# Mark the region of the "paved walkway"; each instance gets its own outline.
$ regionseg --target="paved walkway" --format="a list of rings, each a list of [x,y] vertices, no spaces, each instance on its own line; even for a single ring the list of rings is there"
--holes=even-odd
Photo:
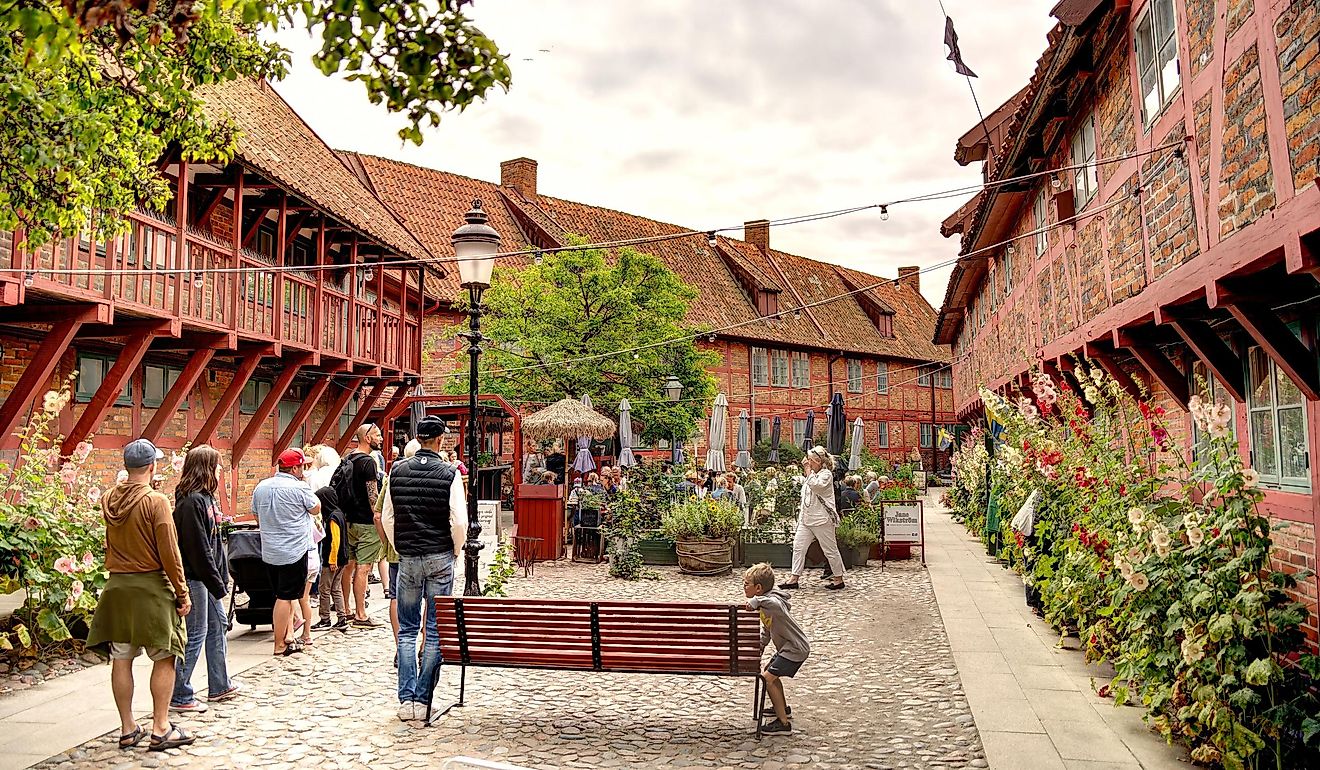
[[[983,545],[932,500],[927,503],[928,567],[957,668],[992,769],[1055,770],[1110,770],[1186,768],[1186,754],[1147,729],[1136,707],[1115,708],[1112,700],[1095,696],[1091,680],[1104,684],[1112,674],[1112,667],[1087,666],[1081,651],[1058,648],[1059,635],[1027,608],[1021,578],[987,555]]]

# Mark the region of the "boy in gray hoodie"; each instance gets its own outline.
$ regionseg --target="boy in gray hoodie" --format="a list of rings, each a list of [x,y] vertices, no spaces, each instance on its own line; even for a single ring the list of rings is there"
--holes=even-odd
[[[763,650],[768,643],[773,641],[776,651],[762,674],[776,714],[776,719],[762,728],[762,732],[791,732],[791,709],[787,706],[782,681],[783,677],[793,677],[809,656],[810,650],[806,635],[789,614],[790,607],[789,594],[776,588],[776,581],[772,565],[759,562],[744,573],[744,590],[748,606],[759,612],[762,625],[761,644]]]

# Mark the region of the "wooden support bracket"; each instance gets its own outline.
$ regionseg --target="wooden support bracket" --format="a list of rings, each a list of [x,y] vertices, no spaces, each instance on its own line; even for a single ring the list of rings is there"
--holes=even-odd
[[[1139,401],[1147,396],[1143,389],[1114,358],[1110,352],[1100,349],[1094,345],[1090,345],[1087,352],[1090,359],[1100,366],[1119,386],[1132,397]]]
[[[272,465],[276,462],[279,453],[289,447],[289,443],[296,434],[300,426],[307,420],[315,406],[320,400],[329,386],[331,378],[327,376],[323,376],[312,385],[290,423],[279,436],[272,447]]]
[[[383,391],[390,383],[386,380],[380,380],[372,388],[359,404],[358,409],[345,432],[335,444],[336,451],[342,456],[355,432],[365,422],[372,407]]]
[[[38,392],[46,387],[62,356],[74,339],[78,330],[89,317],[95,318],[93,311],[83,311],[55,323],[44,337],[33,358],[27,363],[22,375],[0,407],[0,444],[7,442],[14,431],[25,409],[33,404]],[[19,308],[26,309],[30,319],[32,308]]]
[[[273,355],[274,346],[266,344],[240,350],[241,358],[233,379],[214,405],[203,426],[193,438],[191,444],[197,446],[209,442],[226,414],[228,414],[240,397],[245,386],[256,370],[263,356]]]
[[[171,324],[167,321],[148,322],[154,326],[142,327],[132,333],[94,395],[83,411],[73,429],[66,435],[61,446],[61,454],[68,457],[76,446],[99,427],[109,410],[140,365],[153,340],[159,335],[168,333]]]
[[[1130,332],[1117,329],[1114,333],[1116,345],[1127,349],[1176,402],[1186,410],[1190,396],[1188,378],[1159,348],[1136,337]]]
[[[343,379],[341,392],[329,406],[322,423],[313,435],[308,444],[315,445],[323,443],[333,426],[337,424],[352,397],[356,393],[360,378]]]
[[[295,378],[311,357],[306,354],[296,354],[285,357],[283,361],[284,367],[273,384],[266,398],[258,406],[256,411],[250,418],[239,437],[235,442],[231,451],[231,463],[237,466],[255,438],[274,412],[279,402],[289,390]]]
[[[1262,304],[1242,302],[1225,303],[1226,308],[1242,327],[1283,372],[1302,390],[1308,400],[1320,400],[1320,369],[1317,365],[1317,358],[1292,332],[1273,310]]]
[[[171,386],[142,434],[143,438],[155,443],[169,422],[177,416],[177,411],[206,369],[215,354],[215,349],[203,346],[194,351],[175,383]]]
[[[1172,315],[1166,310],[1161,320],[1175,330],[1197,357],[1238,402],[1246,402],[1246,385],[1244,369],[1238,357],[1205,321]]]

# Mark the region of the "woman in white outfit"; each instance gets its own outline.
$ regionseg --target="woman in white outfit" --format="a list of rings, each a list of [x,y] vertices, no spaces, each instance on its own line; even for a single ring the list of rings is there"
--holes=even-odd
[[[834,590],[843,589],[844,566],[836,541],[836,528],[839,521],[834,493],[833,469],[835,460],[822,446],[811,448],[803,462],[806,475],[802,487],[798,522],[793,547],[792,574],[790,580],[779,585],[780,589],[797,589],[806,565],[806,553],[813,540],[819,542],[830,567],[832,576],[827,588]]]

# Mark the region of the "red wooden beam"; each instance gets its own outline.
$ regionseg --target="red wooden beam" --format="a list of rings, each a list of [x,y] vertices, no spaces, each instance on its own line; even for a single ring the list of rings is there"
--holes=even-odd
[[[142,433],[142,437],[154,443],[170,421],[176,417],[178,408],[201,377],[215,354],[215,349],[210,347],[200,347],[193,352],[178,378],[165,395],[159,407]]]
[[[47,387],[49,379],[54,372],[60,359],[74,339],[78,330],[94,311],[89,309],[64,320],[56,322],[46,334],[35,355],[27,364],[22,375],[0,407],[0,443],[6,442],[17,426],[23,412],[33,401],[39,390]],[[29,319],[33,310],[27,307]]]
[[[1316,357],[1292,332],[1275,313],[1265,305],[1245,302],[1224,304],[1226,308],[1250,336],[1275,363],[1303,392],[1309,401],[1320,400],[1320,370],[1317,366]]]
[[[1188,405],[1190,396],[1188,378],[1158,347],[1134,338],[1130,333],[1119,330],[1114,332],[1116,339],[1116,344],[1127,349],[1179,405],[1186,409]]]
[[[1091,360],[1098,365],[1126,392],[1135,399],[1139,401],[1146,397],[1145,391],[1109,353],[1098,349],[1094,346],[1089,346],[1088,354]]]
[[[1246,385],[1244,369],[1238,357],[1208,323],[1197,319],[1170,317],[1166,314],[1164,321],[1178,333],[1197,357],[1232,395],[1236,401],[1246,402]]]
[[[242,391],[258,366],[263,356],[273,354],[273,345],[263,345],[258,347],[248,348],[241,352],[241,359],[232,381],[214,405],[203,426],[193,438],[190,445],[197,446],[209,442],[223,419],[230,411],[241,396]]]
[[[215,189],[209,192],[201,205],[198,220],[198,227],[203,228],[208,227],[211,219],[218,206],[223,202],[225,195],[229,188],[223,186]]]
[[[157,321],[155,329],[143,329],[133,334],[120,351],[115,362],[105,376],[99,388],[84,409],[73,429],[66,436],[61,446],[61,454],[66,456],[72,453],[75,447],[100,425],[109,409],[137,369],[155,337],[166,332],[169,326],[169,321]]]
[[[300,353],[284,357],[284,367],[273,384],[269,393],[251,417],[231,449],[231,463],[237,466],[258,433],[274,412],[279,402],[290,388],[295,377],[311,358],[310,354]]]
[[[261,225],[265,220],[267,214],[276,206],[267,205],[255,208],[255,216],[252,222],[243,233],[240,244],[240,250],[246,249],[259,230]],[[235,222],[235,228],[242,229],[242,220],[236,217]]]
[[[372,407],[383,391],[389,385],[388,381],[382,379],[375,384],[359,405],[358,409],[345,432],[336,443],[335,448],[342,455],[353,435],[365,421]]]
[[[381,421],[385,422],[393,419],[399,406],[409,395],[411,387],[406,380],[401,383],[396,391],[381,411],[382,417]]]
[[[342,390],[328,408],[321,425],[316,431],[309,442],[310,445],[321,444],[329,433],[333,426],[337,424],[352,397],[357,391],[357,385],[360,378],[353,378],[345,381],[342,386]]]
[[[276,460],[278,454],[288,447],[299,427],[307,420],[316,404],[321,398],[330,384],[331,378],[327,376],[320,379],[314,383],[290,423],[275,442],[272,448],[272,465]]]

